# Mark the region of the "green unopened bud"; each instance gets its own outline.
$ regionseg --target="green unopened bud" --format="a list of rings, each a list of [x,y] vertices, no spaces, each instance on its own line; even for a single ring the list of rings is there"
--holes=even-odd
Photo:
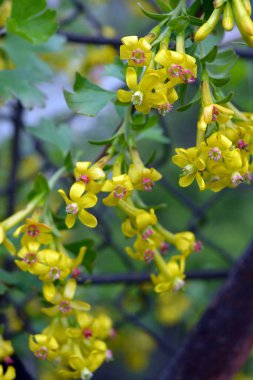
[[[242,34],[250,36],[253,36],[253,23],[249,15],[246,10],[242,0],[232,0],[232,5],[234,17],[237,24],[238,28]]]
[[[250,16],[252,12],[252,8],[250,0],[243,0],[243,4],[245,8],[245,9],[249,16]]]
[[[151,43],[155,40],[157,39],[160,34],[161,30],[160,25],[158,25],[154,27],[144,38],[150,43]]]
[[[215,27],[219,20],[222,12],[222,8],[216,8],[218,9],[214,9],[214,10],[209,18],[206,23],[203,24],[197,31],[195,35],[195,41],[199,42],[200,41],[204,40],[212,31]]]

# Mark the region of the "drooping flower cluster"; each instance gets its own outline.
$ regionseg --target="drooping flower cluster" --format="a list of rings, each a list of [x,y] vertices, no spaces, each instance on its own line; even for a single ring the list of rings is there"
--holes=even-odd
[[[153,54],[151,46],[148,41],[148,37],[139,39],[136,35],[122,38],[123,44],[120,49],[120,58],[127,61],[129,66],[126,75],[126,83],[130,91],[126,91],[121,88],[118,92],[118,99],[123,103],[132,103],[137,111],[146,114],[150,113],[151,108],[157,109],[159,113],[164,116],[173,109],[173,103],[179,98],[174,87],[182,83],[189,84],[195,82],[197,73],[196,59],[192,56],[188,55],[181,51],[175,51],[169,50],[164,45],[152,59]],[[145,71],[139,79],[135,68],[144,67]]]
[[[251,116],[240,113],[236,115],[235,121],[233,120],[234,112],[238,113],[234,107],[228,104],[223,106],[213,103],[212,96],[207,81],[204,80],[202,86],[202,112],[198,124],[198,133],[200,137],[196,147],[192,147],[187,149],[180,148],[176,150],[176,154],[172,159],[175,164],[182,169],[179,181],[180,187],[187,187],[196,179],[198,185],[200,190],[210,189],[216,192],[228,187],[234,188],[243,183],[250,183],[252,176],[252,156],[253,152],[252,148],[253,124]],[[205,135],[210,131],[208,138]]]

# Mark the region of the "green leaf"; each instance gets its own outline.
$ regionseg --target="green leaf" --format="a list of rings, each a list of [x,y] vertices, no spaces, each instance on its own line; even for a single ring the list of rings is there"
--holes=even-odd
[[[193,25],[200,26],[204,24],[205,22],[204,20],[190,15],[188,15],[188,18],[191,24]]]
[[[172,10],[173,8],[171,6],[168,2],[167,0],[156,0],[156,2],[161,9],[162,11],[167,12],[173,11]]]
[[[210,63],[214,61],[217,55],[218,50],[218,46],[214,46],[204,57],[201,57],[201,61]]]
[[[108,76],[115,77],[125,82],[126,74],[126,65],[121,61],[119,57],[116,57],[113,64],[107,64],[105,67],[105,75]]]
[[[170,143],[170,139],[167,137],[163,135],[163,131],[159,128],[152,128],[154,129],[149,129],[142,132],[138,135],[136,139],[137,141],[144,140],[149,140],[160,143],[166,144]]]
[[[5,283],[5,284],[12,285],[16,284],[17,283],[16,274],[17,273],[12,273],[8,272],[5,270],[1,268],[0,269],[0,277],[1,281]]]
[[[183,32],[188,26],[189,24],[189,18],[186,16],[180,16],[173,18],[169,23],[170,28],[171,28],[177,33]]]
[[[56,11],[46,8],[47,4],[46,0],[21,0],[12,0],[12,10],[11,17],[7,21],[7,31],[13,33],[17,34],[26,39],[30,42],[35,44],[39,44],[48,40],[49,37],[55,33],[57,29],[56,16]]]
[[[230,76],[224,77],[222,76],[224,75],[218,75],[216,76],[209,76],[209,79],[212,84],[217,87],[221,87],[227,84],[229,81],[231,77]]]
[[[43,173],[39,173],[36,177],[34,183],[34,192],[37,194],[45,193],[48,194],[50,193],[50,190],[47,179],[44,175]]]
[[[39,127],[27,127],[29,133],[43,141],[51,144],[58,148],[61,153],[64,158],[69,151],[71,147],[71,131],[69,127],[65,124],[61,124],[56,126],[53,121],[48,119],[43,119]]]
[[[190,108],[193,104],[198,103],[201,98],[201,92],[199,88],[195,95],[190,102],[184,105],[179,107],[177,110],[177,111],[181,112],[186,110]]]
[[[7,35],[3,41],[0,41],[0,47],[14,64],[16,69],[10,70],[6,70],[0,71],[0,97],[3,101],[7,101],[17,97],[20,100],[24,107],[29,108],[36,106],[42,106],[44,103],[44,95],[35,87],[38,83],[47,81],[52,77],[53,73],[50,67],[36,55],[41,52],[38,46],[36,48],[18,36],[11,35]]]
[[[112,136],[111,138],[100,140],[89,140],[88,142],[93,145],[105,145],[109,144],[114,141],[118,136],[119,138],[119,135],[115,134],[117,135]]]
[[[72,155],[70,151],[69,151],[65,158],[64,163],[64,165],[65,167],[68,172],[73,172],[74,168],[74,164]]]
[[[205,134],[205,139],[206,139],[213,134],[213,133],[218,131],[219,129],[218,124],[216,123],[211,123],[213,124],[209,124],[207,127]]]
[[[114,100],[116,97],[116,93],[105,90],[98,86],[92,83],[86,78],[77,73],[75,82],[74,87],[74,94],[64,90],[65,99],[68,105],[76,113],[92,117],[96,116],[99,111],[106,106],[109,102]]]
[[[188,14],[191,15],[195,15],[201,6],[201,0],[195,0],[190,7],[188,11]]]
[[[209,18],[211,14],[214,9],[213,4],[213,0],[202,0],[203,5],[205,13],[205,19],[208,19]]]
[[[154,127],[159,124],[159,119],[157,115],[155,114],[148,117],[148,118],[143,115],[145,118],[145,119],[144,123],[142,118],[142,122],[138,123],[138,118],[137,120],[133,125],[133,129],[138,130],[136,131],[145,130]],[[139,118],[139,121],[141,121],[141,118]]]
[[[230,101],[232,98],[234,94],[234,92],[232,91],[227,95],[223,97],[221,97],[219,93],[217,93],[214,89],[215,99],[216,97],[215,103],[220,104],[224,104]]]
[[[1,281],[0,283],[0,295],[4,295],[7,290],[7,288]]]
[[[83,239],[83,240],[65,245],[66,249],[76,254],[78,253],[81,247],[86,247],[87,249],[84,256],[83,265],[85,266],[89,273],[92,273],[96,257],[96,253],[94,249],[94,242],[90,239]]]
[[[139,8],[140,8],[144,15],[145,15],[150,18],[155,20],[159,20],[161,21],[171,16],[170,15],[169,13],[165,13],[161,14],[150,12],[144,9],[142,5],[140,4],[142,3],[138,3]]]

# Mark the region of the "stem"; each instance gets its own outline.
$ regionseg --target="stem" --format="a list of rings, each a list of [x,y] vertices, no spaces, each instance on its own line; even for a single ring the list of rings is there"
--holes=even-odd
[[[197,129],[196,144],[197,147],[199,147],[202,141],[203,142],[205,139],[205,131],[203,131],[198,128]]]
[[[164,275],[166,279],[170,280],[171,279],[166,263],[160,253],[156,250],[155,249],[154,261],[159,271]]]
[[[49,179],[48,184],[51,190],[52,190],[58,180],[62,175],[65,171],[66,170],[65,167],[60,168],[58,171],[55,172],[53,176]]]
[[[138,211],[139,210],[134,207],[125,202],[126,201],[120,200],[118,204],[118,207],[123,211],[129,216],[132,217],[136,217]]]
[[[142,169],[143,167],[144,169],[144,165],[140,157],[138,150],[136,148],[132,148],[130,151],[131,158],[134,164],[138,167]]]
[[[165,238],[165,241],[166,239],[169,243],[174,244],[175,244],[175,234],[174,234],[170,232],[166,229],[163,227],[158,223],[154,228]]]
[[[177,33],[176,40],[176,51],[180,53],[185,53],[185,44],[184,46],[185,38],[183,31],[182,33],[178,34]]]

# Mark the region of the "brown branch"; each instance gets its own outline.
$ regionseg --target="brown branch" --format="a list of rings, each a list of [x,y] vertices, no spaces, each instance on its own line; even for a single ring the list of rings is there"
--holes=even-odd
[[[253,331],[252,326],[253,304],[253,240],[242,257],[235,266],[228,279],[216,296],[196,327],[170,365],[159,379],[160,380],[231,380],[241,367],[247,358],[253,346]]]

